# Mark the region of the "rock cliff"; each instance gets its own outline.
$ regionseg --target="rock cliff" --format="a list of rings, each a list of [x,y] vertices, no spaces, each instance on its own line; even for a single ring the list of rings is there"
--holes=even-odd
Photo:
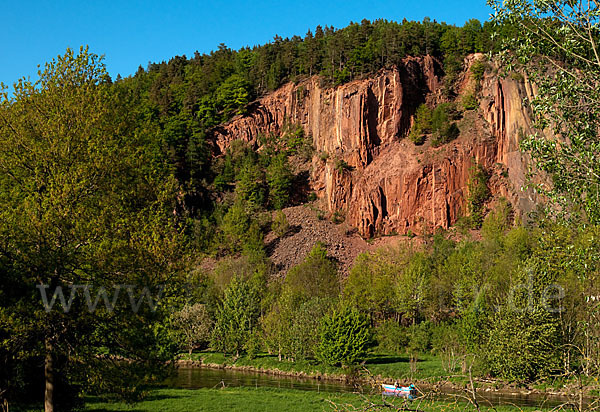
[[[246,115],[238,116],[213,131],[213,139],[218,151],[223,152],[233,140],[241,139],[257,146],[259,134],[279,133],[286,124],[300,124],[313,140],[315,151],[311,169],[310,185],[330,213],[338,212],[365,237],[381,234],[416,232],[437,227],[447,228],[466,212],[467,185],[474,165],[479,164],[491,174],[489,184],[492,194],[507,197],[520,215],[532,209],[537,200],[530,192],[521,192],[528,160],[518,151],[519,136],[530,131],[530,119],[521,99],[533,93],[527,81],[499,77],[489,70],[481,82],[480,110],[468,111],[459,123],[460,138],[435,149],[428,143],[418,147],[405,138],[410,130],[416,108],[425,101],[432,105],[441,100],[443,69],[438,61],[428,56],[422,58],[406,58],[398,68],[382,70],[367,79],[353,81],[338,87],[323,87],[320,77],[312,77],[296,84],[290,83],[250,105]],[[461,78],[461,88],[463,92],[473,84],[468,66],[480,56],[470,56],[465,62],[466,69]],[[340,167],[342,159],[350,167]]]

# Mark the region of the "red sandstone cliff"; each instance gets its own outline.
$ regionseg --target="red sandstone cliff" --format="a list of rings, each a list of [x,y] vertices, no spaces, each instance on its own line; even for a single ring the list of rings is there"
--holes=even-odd
[[[338,87],[323,88],[317,76],[295,84],[288,84],[249,106],[248,112],[215,129],[212,137],[221,152],[234,140],[239,139],[255,144],[260,133],[278,133],[286,123],[299,123],[312,138],[316,153],[312,163],[311,186],[330,212],[340,211],[345,214],[347,223],[356,227],[363,236],[420,231],[424,227],[448,227],[456,221],[466,210],[466,188],[473,165],[478,163],[491,172],[490,187],[493,194],[506,196],[520,214],[531,210],[536,200],[529,193],[519,190],[524,182],[527,159],[518,151],[519,133],[527,133],[530,129],[529,115],[521,103],[523,97],[532,93],[526,83],[487,74],[482,83],[480,110],[467,112],[459,125],[462,134],[457,140],[436,149],[428,144],[417,146],[404,138],[409,132],[415,110],[421,103],[439,101],[443,71],[439,63],[431,57],[405,59],[399,68],[382,70],[368,79],[354,81]],[[461,86],[466,89],[471,84],[470,73],[466,69]],[[336,160],[345,160],[352,170],[338,170]],[[322,152],[328,153],[328,161],[319,160]],[[476,56],[466,60],[467,68]]]

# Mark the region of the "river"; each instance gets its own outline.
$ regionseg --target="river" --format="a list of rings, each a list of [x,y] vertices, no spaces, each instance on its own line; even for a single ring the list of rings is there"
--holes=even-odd
[[[329,392],[343,392],[350,393],[359,391],[361,388],[339,381],[294,377],[255,372],[226,369],[214,369],[182,366],[178,368],[175,376],[168,380],[166,384],[168,387],[189,389],[231,387],[263,387],[292,389],[306,391]],[[483,392],[479,391],[480,404],[497,406],[504,405],[515,405],[521,407],[531,406],[545,409],[549,409],[565,403],[567,399],[555,396],[549,397],[536,394],[525,395],[502,392]],[[437,399],[453,399],[458,392],[447,389],[443,394],[437,395]],[[428,388],[420,388],[426,393]]]

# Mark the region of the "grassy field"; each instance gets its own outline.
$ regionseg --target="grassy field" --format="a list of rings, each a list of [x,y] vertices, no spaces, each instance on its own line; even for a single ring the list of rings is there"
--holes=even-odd
[[[133,406],[116,403],[104,403],[97,401],[89,401],[85,410],[91,412],[125,411],[134,412],[152,412],[157,411],[168,412],[209,411],[213,412],[226,411],[288,411],[292,412],[331,411],[335,410],[331,402],[342,407],[336,410],[362,410],[353,408],[367,405],[364,399],[355,394],[332,394],[265,388],[228,388],[220,389],[180,390],[175,389],[154,391],[147,400]],[[438,412],[470,411],[475,409],[463,403],[425,401],[420,403],[415,401],[407,405],[409,408],[424,411]],[[533,411],[533,408],[518,409],[513,407],[498,407],[494,410],[500,412]],[[386,398],[386,402],[391,402],[397,406],[402,406],[403,400]],[[382,404],[381,396],[374,396],[368,399],[375,403]],[[488,411],[486,407],[481,411]]]
[[[392,379],[408,381],[438,380],[438,378],[448,376],[447,372],[443,370],[441,360],[433,355],[422,355],[416,364],[416,370],[412,371],[408,356],[381,354],[370,354],[364,366],[375,376]],[[341,368],[324,365],[313,361],[301,360],[295,362],[279,361],[275,355],[261,354],[252,359],[242,357],[234,361],[230,358],[225,357],[222,353],[206,352],[192,354],[192,359],[201,360],[205,363],[270,370],[276,370],[287,372],[327,375],[345,375],[348,371]],[[187,360],[187,354],[182,358]]]

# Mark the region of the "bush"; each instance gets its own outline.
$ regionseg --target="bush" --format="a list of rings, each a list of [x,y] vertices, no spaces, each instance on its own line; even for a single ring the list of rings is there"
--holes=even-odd
[[[432,328],[431,338],[432,350],[435,353],[441,358],[443,370],[448,373],[454,373],[464,358],[465,354],[464,348],[461,342],[460,334],[456,324],[443,323]]]
[[[343,309],[335,311],[329,316],[325,316],[322,320],[320,330],[320,341],[318,353],[318,359],[323,363],[334,366],[340,365],[345,366],[355,365],[365,359],[368,348],[372,341],[369,320],[365,315],[354,309],[347,307]]]
[[[520,313],[510,309],[499,312],[495,318],[491,329],[487,351],[490,361],[491,371],[497,376],[507,380],[520,382],[531,381],[547,377],[559,364],[557,355],[558,341],[558,325],[546,310],[526,310]]]
[[[415,118],[414,123],[409,135],[409,139],[416,145],[420,145],[424,143],[426,138],[425,134],[431,133],[432,127],[432,112],[430,108],[425,104],[421,104],[417,109],[415,114]]]
[[[340,290],[339,282],[337,276],[337,269],[335,263],[327,257],[327,252],[321,243],[317,243],[302,263],[290,269],[286,276],[284,287],[288,289],[295,295],[303,299],[307,299],[315,297],[338,297]]]
[[[425,353],[429,350],[431,343],[431,335],[428,321],[419,323],[411,325],[408,331],[408,345],[407,349],[409,353],[414,355],[421,353]]]
[[[451,141],[459,137],[460,131],[456,123],[452,122],[454,123],[450,123],[436,133],[432,142],[432,147],[438,147]]]
[[[408,344],[409,340],[409,337],[407,333],[407,329],[391,318],[378,325],[376,329],[376,339],[380,350],[384,352],[399,353],[403,352]]]
[[[479,105],[476,97],[471,93],[470,93],[463,96],[462,101],[463,108],[466,110],[475,110],[477,109]]]
[[[290,226],[286,216],[284,212],[280,210],[276,211],[271,225],[271,229],[280,237],[284,236],[288,231]]]
[[[487,66],[486,62],[480,59],[475,61],[474,61],[471,66],[470,70],[473,75],[473,79],[477,82],[479,83],[483,78],[483,76],[488,66]]]
[[[468,194],[467,201],[472,224],[472,227],[476,229],[480,228],[483,221],[484,213],[483,209],[485,203],[491,195],[491,193],[487,185],[489,178],[484,169],[479,165],[478,165],[472,169],[472,173],[468,183]]]
[[[414,127],[409,134],[409,138],[414,144],[418,146],[424,144],[424,143],[426,139],[426,135],[425,135],[416,129]]]
[[[342,159],[338,159],[335,164],[335,168],[338,172],[338,173],[342,174],[346,171],[350,171],[353,169],[352,168],[346,161]]]
[[[254,158],[248,157],[243,163],[237,177],[236,188],[235,192],[238,200],[246,201],[255,207],[260,207],[264,205],[266,198],[266,187],[265,176],[263,170]]]
[[[331,219],[332,223],[337,224],[343,223],[345,219],[344,214],[342,211],[336,210],[332,215]]]
[[[271,206],[276,209],[281,209],[288,204],[292,188],[293,173],[291,173],[287,157],[285,154],[279,154],[272,159],[270,164],[267,169],[268,195]]]

